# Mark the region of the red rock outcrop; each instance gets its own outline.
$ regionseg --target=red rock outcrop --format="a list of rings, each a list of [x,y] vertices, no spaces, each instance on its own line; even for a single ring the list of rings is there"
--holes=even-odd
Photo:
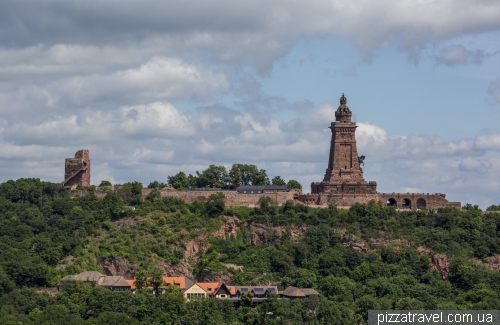
[[[496,255],[488,257],[488,266],[493,269],[499,271],[500,271],[500,255]]]
[[[123,258],[120,258],[112,260],[103,259],[99,260],[98,264],[104,271],[105,275],[112,276],[122,276],[126,278],[133,278],[133,270],[137,266],[133,266],[127,259]]]

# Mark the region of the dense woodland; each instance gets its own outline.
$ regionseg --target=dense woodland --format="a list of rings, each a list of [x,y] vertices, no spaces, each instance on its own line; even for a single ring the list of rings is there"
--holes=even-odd
[[[278,207],[270,198],[261,199],[259,208],[226,207],[221,193],[213,194],[207,202],[187,203],[170,197],[141,199],[142,183],[126,183],[118,192],[111,192],[104,198],[98,198],[90,191],[88,196],[71,198],[65,188],[33,178],[0,183],[0,324],[312,324],[364,324],[369,309],[500,309],[500,272],[487,268],[487,257],[500,254],[500,206],[491,206],[485,214],[476,206],[466,205],[463,209],[447,208],[436,211],[398,211],[379,202],[355,205],[349,210],[341,210],[332,205],[327,208],[314,208],[290,202]],[[290,285],[315,288],[321,294],[319,299],[297,300],[279,299],[274,295],[256,308],[250,307],[250,298],[246,297],[239,308],[218,299],[203,299],[186,302],[178,289],[169,288],[166,293],[155,296],[148,292],[112,292],[101,287],[83,283],[73,283],[62,293],[50,291],[65,275],[78,273],[85,270],[98,270],[98,259],[125,258],[140,267],[135,271],[156,272],[158,263],[167,262],[171,265],[188,262],[184,254],[184,243],[200,236],[209,248],[191,262],[193,274],[198,275],[206,268],[231,275],[236,285],[276,283],[280,288]],[[431,268],[429,257],[418,253],[416,247],[425,247],[433,252],[446,254],[451,261],[449,277],[445,280]],[[211,235],[222,226],[226,219],[236,217],[242,223],[236,237],[219,238]],[[369,252],[362,253],[342,245],[340,233],[365,242]],[[250,245],[251,225],[265,225],[265,244]],[[243,272],[227,269],[222,263],[244,264]],[[389,245],[370,246],[370,239],[384,239]],[[305,232],[298,237],[292,237],[293,229],[301,229]],[[65,269],[55,268],[59,264],[68,264]],[[398,238],[410,245],[398,245]]]

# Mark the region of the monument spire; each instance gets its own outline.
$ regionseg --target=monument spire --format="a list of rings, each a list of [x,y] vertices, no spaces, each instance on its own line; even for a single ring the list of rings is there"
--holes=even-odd
[[[334,194],[376,193],[376,183],[372,182],[368,183],[364,180],[363,173],[358,155],[355,133],[357,126],[355,122],[351,120],[352,113],[347,104],[347,99],[343,93],[340,99],[340,104],[335,113],[336,121],[332,122],[330,128],[332,132],[328,166],[326,170],[324,178],[322,182],[312,184],[312,192],[317,193],[328,192]]]

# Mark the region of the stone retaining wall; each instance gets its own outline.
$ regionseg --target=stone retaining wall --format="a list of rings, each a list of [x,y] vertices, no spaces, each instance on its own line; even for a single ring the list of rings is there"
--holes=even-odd
[[[265,196],[270,197],[280,205],[284,204],[288,200],[294,200],[294,196],[296,196],[296,192],[292,191],[288,192],[279,192],[271,194],[260,193],[258,194],[240,194],[236,191],[232,190],[210,191],[194,191],[169,190],[165,191],[161,191],[161,196],[164,197],[169,196],[185,200],[186,202],[201,201],[206,201],[210,195],[219,192],[223,193],[226,197],[225,201],[227,205],[239,205],[256,206],[259,198]],[[151,189],[143,189],[142,196],[145,197],[151,192]]]

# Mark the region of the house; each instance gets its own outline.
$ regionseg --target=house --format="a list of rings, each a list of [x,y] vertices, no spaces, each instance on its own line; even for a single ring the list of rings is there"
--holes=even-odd
[[[202,298],[206,298],[207,297],[207,293],[202,287],[195,283],[193,283],[190,287],[186,288],[183,292],[184,296],[188,301],[192,298],[198,297]]]
[[[107,289],[113,291],[126,291],[131,290],[131,285],[121,276],[103,276],[97,281],[97,285],[103,286]]]
[[[73,281],[80,281],[93,283],[95,285],[100,285],[105,287],[106,289],[114,291],[122,291],[131,290],[131,285],[121,276],[107,276],[100,273],[96,271],[86,271],[76,275],[69,275],[62,278],[57,286],[58,290],[59,291],[65,288],[67,284]]]
[[[291,286],[290,286],[284,290],[279,292],[280,296],[285,298],[294,299],[304,299],[308,298],[312,296],[319,296],[319,294],[315,289],[309,288],[299,288]]]
[[[60,291],[64,289],[67,285],[69,283],[73,281],[77,281],[90,282],[96,284],[99,279],[100,278],[104,276],[104,275],[96,271],[86,271],[76,275],[68,275],[62,278],[57,286],[58,291]]]
[[[243,294],[253,293],[253,297],[256,298],[267,298],[267,293],[270,292],[277,294],[278,294],[278,290],[276,286],[234,286],[235,292],[235,297],[239,297]]]
[[[186,277],[172,277],[162,276],[163,284],[159,286],[159,289],[163,294],[168,286],[173,286],[177,288],[182,292],[183,292],[187,289],[193,286],[194,282],[189,279]],[[130,290],[135,291],[136,291],[137,288],[135,284],[135,279],[125,280],[130,286]],[[153,286],[148,286],[145,288],[152,290],[153,290]]]
[[[191,280],[186,277],[170,277],[164,276],[163,278],[164,286],[160,286],[160,288],[165,287],[169,285],[172,285],[178,288],[182,291],[191,286],[194,284]]]
[[[268,185],[260,186],[246,185],[242,185],[237,188],[238,195],[239,194],[273,194],[279,192],[288,192],[291,190],[285,185]]]
[[[124,280],[130,285],[130,290],[134,292],[135,294],[136,289],[137,289],[135,285],[135,278],[133,279],[128,279]]]
[[[221,299],[232,298],[230,297],[235,296],[236,293],[233,286],[227,286],[225,283],[221,282],[197,282],[199,283],[195,283],[202,288],[206,292],[208,297],[213,297]]]

